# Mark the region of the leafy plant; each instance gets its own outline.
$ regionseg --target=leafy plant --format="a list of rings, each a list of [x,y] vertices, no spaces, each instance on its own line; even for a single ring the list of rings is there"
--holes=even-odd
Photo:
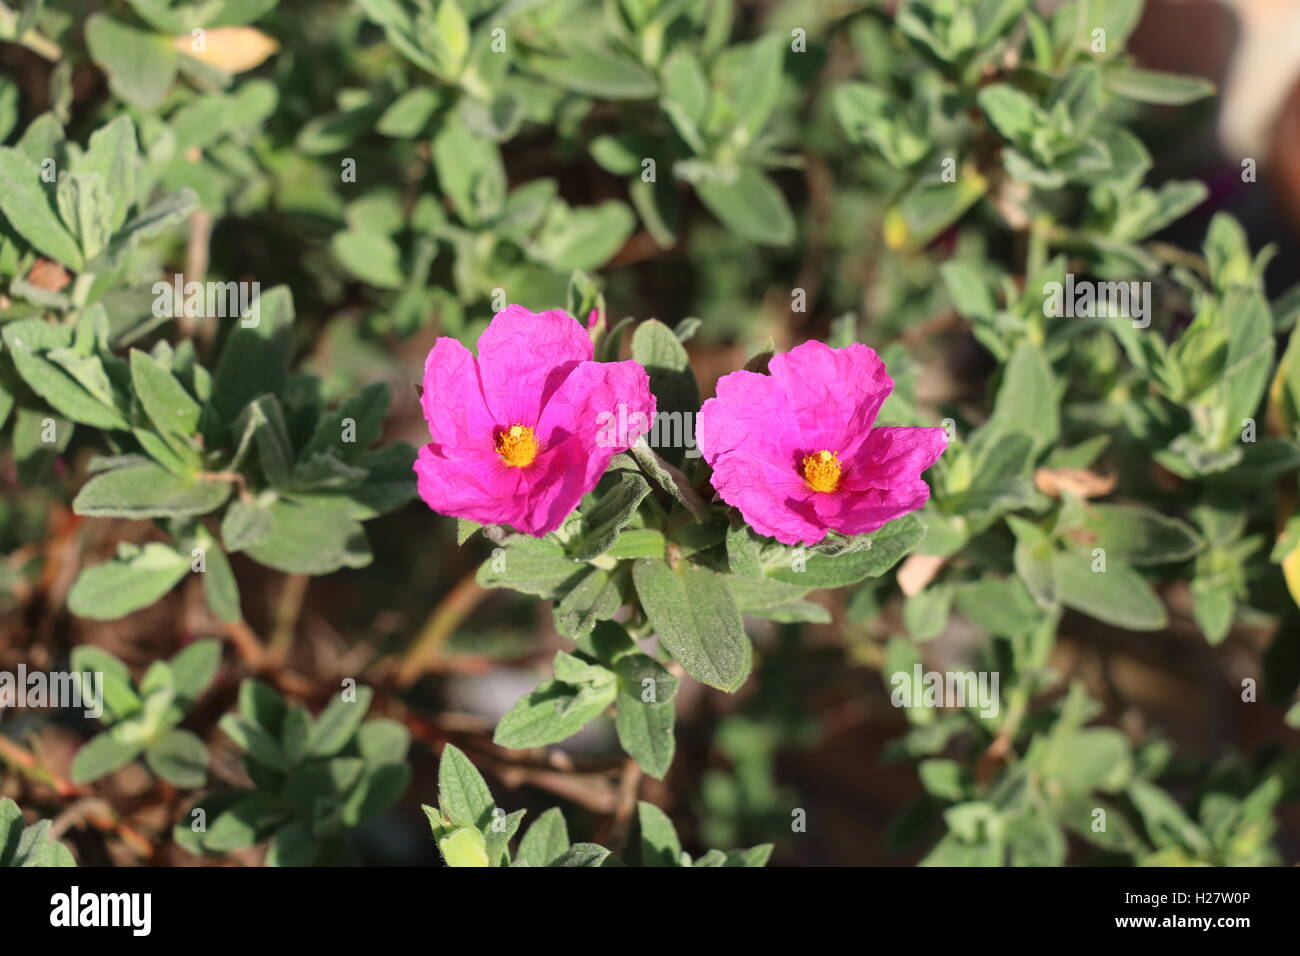
[[[240,687],[238,712],[227,713],[220,721],[221,730],[245,752],[243,763],[255,789],[216,791],[197,804],[176,824],[173,834],[177,842],[193,853],[229,853],[269,840],[266,865],[295,866],[351,862],[354,856],[345,838],[346,831],[386,811],[405,789],[411,772],[406,762],[410,734],[400,723],[387,719],[364,720],[374,693],[367,687],[348,686],[314,718],[302,704],[290,704],[259,680],[245,680]]]
[[[841,700],[884,703],[899,678],[935,667],[999,678],[981,702],[896,701],[887,756],[914,765],[923,794],[896,819],[890,850],[931,865],[1278,864],[1278,811],[1299,793],[1295,755],[1274,748],[1191,759],[1149,722],[1117,719],[1143,706],[1131,684],[1103,683],[1077,661],[1165,643],[1165,660],[1230,661],[1244,707],[1261,697],[1298,728],[1300,389],[1299,300],[1243,225],[1159,141],[1206,117],[1207,81],[1144,69],[1127,47],[1143,8],[1129,0],[1070,0],[1045,13],[1027,0],[734,4],[728,0],[362,0],[300,5],[261,1],[0,4],[0,35],[49,67],[0,76],[0,467],[0,611],[16,655],[104,676],[102,728],[78,749],[66,781],[54,747],[0,757],[52,799],[120,800],[107,778],[141,758],[157,779],[138,801],[168,818],[118,806],[89,825],[146,860],[175,849],[214,857],[262,845],[271,864],[355,862],[348,833],[422,791],[407,750],[441,752],[439,809],[425,809],[447,864],[612,865],[610,849],[570,839],[564,811],[549,808],[524,833],[430,711],[452,708],[448,687],[483,669],[538,665],[518,702],[452,728],[502,765],[567,773],[593,725],[612,741],[590,776],[640,785],[675,814],[691,848],[771,842],[797,860],[799,789],[777,756],[827,736]],[[435,420],[470,426],[455,398],[490,327],[512,302],[534,318],[566,312],[557,340],[515,342],[501,391],[563,356],[658,410],[654,431],[592,445],[566,477],[572,507],[522,505],[505,521],[467,454],[442,472],[451,523],[431,524],[420,457],[457,451]],[[871,530],[825,520],[855,508],[752,498],[779,483],[770,471],[730,471],[701,423],[724,408],[738,426],[723,451],[768,446],[796,491],[839,496],[851,449],[784,446],[791,431],[817,429],[844,405],[862,428],[926,430],[935,447]],[[763,865],[771,844],[689,858],[665,814],[639,801],[639,840],[625,841],[629,812],[599,829],[628,861],[651,865]],[[471,441],[492,469],[525,468],[550,449],[524,420],[491,420],[513,440],[511,461],[495,431]],[[0,850],[70,863],[67,849],[19,827],[0,803]],[[199,637],[138,677],[100,646],[109,626],[139,654]],[[247,781],[208,780],[218,729],[242,751]],[[827,363],[763,405],[795,353]],[[224,695],[219,638],[231,641],[238,705]],[[878,361],[893,389],[881,405],[865,392]],[[461,361],[429,387],[430,348]],[[867,481],[833,502],[881,491]],[[587,809],[613,814],[602,790]]]
[[[89,740],[77,753],[72,765],[72,778],[79,783],[89,783],[118,770],[142,756],[152,772],[180,788],[203,787],[209,760],[203,740],[191,731],[178,726],[215,679],[220,660],[220,643],[211,639],[194,642],[169,660],[152,663],[137,687],[126,665],[114,656],[96,647],[84,645],[73,650],[71,667],[81,680],[83,696],[91,696],[102,679],[102,699],[94,702],[104,710],[101,719],[107,729]],[[90,687],[83,678],[88,674],[95,675]]]
[[[8,798],[0,798],[0,867],[76,867],[76,862],[67,846],[49,836],[50,822],[43,820],[32,826],[24,826],[22,812],[16,803]]]
[[[509,845],[519,830],[526,811],[521,810],[508,814],[496,806],[485,781],[463,752],[449,743],[443,751],[439,767],[439,806],[423,806],[444,862],[451,867],[529,866],[560,867],[605,867],[629,865],[605,847],[592,843],[571,843],[564,817],[558,807],[546,811],[527,828],[513,853]],[[657,806],[643,801],[638,803],[639,851],[633,855],[640,866],[660,867],[765,866],[771,852],[771,844],[729,852],[713,849],[694,861],[683,851],[671,820]]]

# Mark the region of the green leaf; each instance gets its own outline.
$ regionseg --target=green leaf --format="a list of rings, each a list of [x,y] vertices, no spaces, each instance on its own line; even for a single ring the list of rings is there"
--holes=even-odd
[[[466,225],[475,226],[500,214],[506,191],[506,178],[500,152],[496,144],[485,138],[473,135],[455,115],[443,122],[432,141],[433,159],[440,187],[450,200],[456,212]]]
[[[169,662],[176,698],[187,706],[198,699],[208,688],[214,680],[221,661],[221,641],[209,638],[196,641],[179,651]]]
[[[733,595],[726,578],[683,561],[674,569],[662,560],[638,559],[633,566],[633,576],[639,600],[660,642],[695,680],[729,692],[738,688],[750,671],[752,650]]]
[[[419,135],[424,129],[443,100],[442,94],[433,87],[417,86],[404,93],[387,108],[376,123],[376,131],[383,135],[399,139],[410,139]]]
[[[644,801],[638,801],[638,816],[640,827],[641,865],[656,867],[677,867],[682,865],[682,849],[674,825],[664,812],[654,805]]]
[[[272,517],[268,508],[254,501],[240,501],[235,502],[227,509],[221,524],[221,536],[226,548],[231,551],[239,551],[265,541],[272,533]]]
[[[495,804],[485,781],[463,752],[450,743],[444,747],[439,763],[439,805],[443,813],[455,824],[482,829],[489,826]]]
[[[490,558],[482,564],[476,576],[477,582],[485,587],[509,587],[527,594],[550,599],[568,592],[587,572],[586,566],[569,558],[559,546],[552,541],[521,536],[509,540]]]
[[[0,867],[6,867],[14,865],[12,861],[24,828],[24,822],[21,810],[12,799],[3,796],[0,800]]]
[[[767,123],[780,93],[785,52],[788,37],[774,30],[753,43],[750,48],[742,80],[736,93],[735,112],[738,119],[732,137],[742,148],[756,139]]]
[[[326,574],[340,569],[365,567],[372,561],[372,555],[362,526],[351,517],[351,508],[346,498],[321,496],[298,496],[276,500],[269,506],[270,526],[265,538],[244,549],[250,557],[264,565],[287,573]]]
[[[468,826],[456,828],[448,835],[438,840],[439,849],[448,867],[486,867],[490,866],[484,835],[477,829]]]
[[[124,429],[128,425],[120,409],[114,404],[107,404],[89,390],[70,368],[51,360],[62,356],[67,361],[66,349],[71,343],[71,330],[65,327],[50,325],[39,319],[29,319],[8,323],[3,328],[2,339],[17,371],[32,389],[58,411],[75,421],[102,429]],[[69,363],[78,371],[85,372],[84,364]],[[101,366],[97,378],[103,378]]]
[[[199,426],[200,406],[181,385],[172,373],[154,358],[139,350],[133,349],[130,353],[130,367],[133,389],[150,419],[161,433],[188,437],[196,432]]]
[[[727,851],[725,866],[730,867],[738,867],[757,868],[766,866],[774,848],[772,844],[762,844],[743,850]]]
[[[617,690],[613,674],[591,664],[592,669],[603,672],[605,679],[575,684],[562,679],[547,680],[518,702],[498,723],[493,741],[501,746],[518,749],[555,743],[568,738],[602,713],[614,701]],[[556,664],[557,679],[561,677],[562,660],[577,660],[557,651]]]
[[[85,23],[85,40],[92,59],[108,74],[111,91],[130,105],[143,110],[152,110],[164,103],[178,69],[178,55],[171,45],[170,38],[127,26],[101,13],[95,13]]]
[[[305,746],[306,754],[313,757],[328,757],[337,754],[351,740],[368,711],[373,695],[373,689],[360,685],[356,689],[355,700],[346,700],[340,695],[334,697],[326,708],[313,722]]]
[[[907,597],[903,606],[903,620],[910,636],[917,641],[925,641],[937,636],[941,633],[948,622],[953,598],[953,592],[951,587],[940,584],[928,588]]]
[[[603,493],[595,505],[583,512],[583,526],[580,539],[573,550],[573,557],[578,560],[589,560],[609,550],[633,516],[641,502],[649,492],[649,484],[641,475],[634,472],[619,471],[612,486]]]
[[[494,814],[492,823],[485,832],[486,852],[490,866],[509,865],[509,842],[518,830],[527,811],[522,809],[506,815],[498,809]]]
[[[1132,781],[1126,791],[1142,818],[1145,828],[1153,843],[1159,848],[1182,847],[1194,853],[1203,854],[1210,850],[1209,842],[1201,830],[1169,795],[1157,785],[1140,778]]]
[[[696,191],[704,204],[728,230],[739,238],[765,245],[788,246],[794,241],[796,229],[794,218],[783,195],[770,178],[757,168],[745,166],[735,171],[734,178],[710,177],[700,179],[695,184]]]
[[[77,783],[90,783],[124,767],[135,759],[145,747],[142,741],[124,742],[120,735],[111,730],[96,735],[78,750],[71,766],[71,779]]]
[[[192,732],[178,728],[173,728],[149,745],[145,751],[146,762],[154,773],[178,787],[189,789],[202,787],[206,779],[208,760],[207,752],[202,740]]]
[[[0,179],[5,188],[0,193],[0,209],[13,227],[33,248],[76,271],[80,271],[84,262],[78,243],[60,220],[52,201],[53,191],[42,179],[42,168],[15,148],[0,148]]]
[[[372,232],[345,230],[334,234],[330,241],[331,250],[348,271],[358,278],[379,288],[392,289],[402,288],[406,280],[402,265],[401,251],[395,242],[387,236]]]
[[[78,616],[98,620],[112,620],[151,605],[168,592],[190,571],[190,559],[166,544],[151,542],[135,553],[118,557],[83,570],[68,593],[67,604],[69,610]]]
[[[1051,738],[1041,737],[1035,740],[1026,759],[1046,778],[1052,781],[1066,794],[1096,791],[1114,792],[1127,786],[1134,769],[1128,740],[1122,732],[1111,728],[1087,728]]]
[[[1015,577],[999,578],[987,575],[975,582],[957,587],[954,594],[957,609],[977,626],[997,635],[1015,637],[1028,631],[1038,620],[1039,615],[1032,598],[1023,584]]]
[[[635,228],[635,218],[628,206],[615,200],[608,200],[597,205],[586,207],[570,207],[560,201],[552,202],[547,208],[545,219],[531,246],[532,255],[559,271],[578,269],[593,270],[605,265],[620,249]]]
[[[265,860],[265,865],[269,867],[287,867],[310,866],[317,860],[319,844],[306,825],[298,821],[292,821],[277,829],[270,843]]]
[[[87,482],[73,501],[73,509],[76,514],[94,517],[118,517],[135,519],[177,517],[206,514],[221,506],[229,496],[232,486],[228,482],[181,478],[154,462],[136,460],[96,475]]]
[[[618,681],[616,728],[621,747],[652,777],[662,780],[670,767],[675,751],[674,723],[675,715],[674,698],[679,681],[649,655],[634,653],[622,656],[613,664]]]
[[[1107,559],[1115,558],[1133,565],[1161,564],[1184,560],[1193,556],[1204,547],[1204,543],[1190,527],[1181,521],[1140,506],[1093,504],[1088,507],[1082,527],[1075,540],[1086,550],[1101,548],[1106,552]]]
[[[1115,626],[1135,630],[1159,630],[1167,625],[1167,617],[1163,604],[1142,576],[1121,561],[1107,559],[1105,572],[1093,571],[1091,560],[1085,556],[1058,552],[1052,556],[1052,565],[1061,603]]]
[[[204,849],[217,853],[228,853],[251,846],[268,836],[285,817],[274,795],[263,793],[256,793],[240,799],[213,819],[203,842]]]
[[[599,621],[613,617],[623,603],[625,574],[617,573],[612,575],[601,569],[591,568],[553,608],[556,630],[576,642],[585,637]]]
[[[794,569],[800,565],[794,559],[796,552],[788,551],[789,560],[769,571],[770,578],[806,589],[839,587],[882,575],[916,547],[925,534],[925,528],[913,513],[884,524],[878,531],[852,538],[856,549],[834,556],[815,552],[807,553],[802,562],[803,571]]]
[[[527,58],[526,68],[564,88],[604,100],[649,99],[656,95],[658,88],[654,76],[638,63],[630,59],[602,49],[581,45],[565,56],[535,55]]]
[[[971,450],[977,473],[984,467],[985,460],[1012,433],[1019,433],[1030,437],[1033,457],[1054,444],[1059,436],[1059,387],[1045,352],[1040,348],[1026,341],[1019,345],[1008,360],[990,419],[973,438]]]
[[[221,620],[233,623],[242,619],[238,586],[228,559],[220,543],[204,528],[199,536],[203,542],[206,569],[203,580],[205,598],[212,612]]]
[[[222,421],[231,423],[251,400],[265,393],[278,394],[284,387],[293,347],[292,325],[294,318],[293,300],[287,286],[277,286],[264,292],[228,334],[213,378],[212,393],[213,405]]]
[[[1046,125],[1046,117],[1042,109],[1032,97],[1018,89],[1007,84],[998,83],[985,86],[978,92],[978,103],[1000,134],[1010,142],[1022,144],[1028,142],[1036,130]]]
[[[612,860],[610,851],[606,848],[593,843],[578,843],[572,845],[561,858],[550,865],[557,867],[602,867],[610,864],[606,861]]]
[[[1123,67],[1105,71],[1105,85],[1109,91],[1137,101],[1162,105],[1184,105],[1215,94],[1216,88],[1213,83],[1201,77],[1181,75],[1132,67]]]
[[[290,769],[291,763],[280,744],[268,729],[244,717],[228,712],[219,720],[219,726],[223,732],[245,751],[254,762],[279,771],[286,771]]]
[[[516,865],[523,863],[533,867],[546,867],[554,865],[568,851],[570,844],[567,828],[562,811],[557,807],[552,807],[544,812],[532,823],[522,839],[515,860]]]
[[[652,318],[637,326],[632,339],[632,358],[645,368],[650,378],[650,388],[656,399],[657,417],[661,422],[680,419],[686,427],[700,407],[698,386],[690,363],[689,356],[677,335],[666,325]],[[661,447],[658,453],[671,464],[681,466],[685,453],[685,436],[675,447]]]

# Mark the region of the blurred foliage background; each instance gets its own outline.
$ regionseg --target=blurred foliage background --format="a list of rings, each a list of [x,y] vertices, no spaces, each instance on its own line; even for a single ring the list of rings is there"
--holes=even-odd
[[[690,851],[774,842],[773,864],[1293,862],[1300,857],[1295,690],[1300,680],[1296,504],[1300,370],[1291,341],[1300,211],[1300,55],[1267,39],[1296,26],[1295,4],[794,0],[214,0],[0,4],[0,205],[1,351],[0,670],[66,668],[76,648],[101,648],[125,662],[128,682],[203,638],[223,641],[208,685],[172,721],[207,747],[205,785],[145,762],[75,781],[74,759],[89,735],[77,715],[22,709],[0,713],[0,792],[54,823],[81,863],[261,863],[266,843],[205,849],[171,833],[197,791],[267,786],[238,756],[254,746],[229,719],[252,675],[285,700],[319,711],[347,678],[375,689],[371,715],[409,734],[408,777],[367,763],[365,785],[385,798],[313,859],[420,865],[439,858],[418,805],[434,800],[438,752],[452,742],[482,771],[503,809],[563,807],[571,836],[617,845],[626,838],[636,797],[663,807]],[[753,355],[813,338],[879,348],[900,388],[884,417],[897,424],[952,424],[960,440],[935,470],[926,544],[897,574],[811,595],[822,612],[746,619],[756,650],[754,674],[731,696],[683,680],[677,699],[677,758],[662,782],[635,772],[603,718],[557,747],[513,752],[492,744],[493,725],[568,645],[543,602],[475,580],[493,545],[411,500],[409,449],[428,440],[415,385],[439,334],[472,342],[505,303],[599,314],[612,337],[653,316],[682,333],[702,395]],[[918,660],[935,669],[1001,668],[1006,707],[996,722],[894,708],[887,675]],[[1045,316],[1043,285],[1066,274],[1153,284],[1153,323]],[[264,326],[243,334],[232,317],[156,316],[154,283],[193,279],[261,284]],[[1034,585],[1074,543],[1138,536],[1118,590],[1068,593]],[[196,420],[182,435],[160,423],[145,384],[154,366],[190,395]],[[329,454],[323,434],[350,413],[366,433],[351,459]],[[186,571],[196,542],[228,563],[228,586]],[[52,156],[75,184],[32,195],[30,175]],[[220,483],[220,500],[177,504],[176,480]],[[1258,418],[1259,442],[1241,442],[1242,418]],[[1113,815],[1105,835],[1089,828],[1096,807]],[[294,853],[298,831],[276,838],[273,853]]]

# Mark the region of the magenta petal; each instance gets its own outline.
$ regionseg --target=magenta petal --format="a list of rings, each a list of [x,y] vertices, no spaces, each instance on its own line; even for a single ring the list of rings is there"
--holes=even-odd
[[[421,497],[430,507],[438,512],[487,524],[500,522],[505,499],[500,492],[510,487],[505,467],[494,452],[482,455],[441,448],[430,443],[420,449],[414,466],[417,476],[417,488]]]
[[[718,383],[717,397],[703,404],[697,434],[700,450],[713,469],[712,484],[722,499],[739,510],[753,529],[787,544],[816,543],[832,530],[852,535],[874,531],[887,522],[923,506],[930,492],[920,473],[932,465],[946,447],[946,433],[940,428],[871,428],[893,384],[876,352],[862,345],[833,350],[819,342],[809,342],[770,360],[770,377],[743,371],[724,376]],[[802,478],[802,457],[823,450],[837,454],[843,467],[839,486],[831,492],[814,492]]]
[[[784,393],[791,418],[798,423],[804,451],[810,453],[825,449],[836,452],[841,458],[852,454],[868,433],[894,384],[878,354],[866,346],[856,343],[836,350],[820,342],[808,341],[786,353],[773,356],[769,364],[770,374]]]
[[[434,442],[441,446],[465,449],[489,450],[493,447],[495,423],[486,406],[477,365],[472,354],[457,340],[444,337],[438,340],[426,359],[421,404]]]
[[[584,362],[576,367],[551,397],[542,412],[537,433],[544,446],[572,437],[587,454],[604,460],[599,470],[603,471],[613,454],[624,450],[640,436],[650,430],[656,410],[656,400],[649,388],[649,377],[641,365],[631,360],[614,363]]]
[[[814,496],[813,503],[818,519],[827,527],[847,535],[865,534],[877,530],[888,522],[923,507],[929,497],[929,486],[918,478],[906,486],[897,486],[888,490],[874,489],[863,492],[822,494]]]
[[[528,468],[510,468],[493,452],[491,456],[452,457],[442,454],[432,444],[420,449],[415,466],[419,495],[430,507],[438,512],[487,524],[505,525],[539,538],[559,527],[586,493],[587,473],[577,447],[567,442],[546,451]]]
[[[582,325],[561,310],[533,313],[520,306],[512,305],[495,315],[478,340],[478,361],[486,404],[500,426],[515,424],[536,425],[549,399],[578,364],[593,359],[593,344]]]
[[[799,476],[790,469],[779,467],[759,458],[751,458],[733,454],[720,458],[714,470],[712,484],[723,500],[740,511],[752,528],[760,534],[772,537],[785,544],[814,543],[825,537],[827,528],[815,511],[813,500],[817,495],[809,489]]]
[[[947,434],[942,427],[878,427],[871,431],[854,456],[847,461],[842,488],[848,491],[895,488],[907,489],[920,479],[921,474],[935,463],[947,447]]]
[[[779,385],[772,377],[742,370],[724,376],[717,382],[717,396],[705,402],[698,416],[696,438],[701,455],[714,468],[719,460],[735,453],[748,458],[764,460],[779,468],[796,467],[795,449],[800,443],[800,431],[789,415],[788,402]]]
[[[850,535],[868,533],[901,516],[924,506],[929,497],[929,487],[920,475],[933,464],[947,447],[947,436],[944,429],[935,427],[881,427],[872,430],[855,455],[845,463],[845,471],[840,489],[836,493],[816,496],[814,503],[818,515],[830,528]]]

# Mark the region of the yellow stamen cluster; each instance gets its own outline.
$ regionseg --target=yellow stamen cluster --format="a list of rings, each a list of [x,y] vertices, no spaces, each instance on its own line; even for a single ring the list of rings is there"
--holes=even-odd
[[[507,466],[514,467],[526,467],[534,461],[539,451],[539,445],[531,427],[516,424],[502,430],[497,440],[496,449]]]
[[[809,488],[818,492],[833,492],[837,489],[841,475],[841,462],[834,452],[822,450],[815,454],[805,456],[802,460],[802,471],[804,479]]]

